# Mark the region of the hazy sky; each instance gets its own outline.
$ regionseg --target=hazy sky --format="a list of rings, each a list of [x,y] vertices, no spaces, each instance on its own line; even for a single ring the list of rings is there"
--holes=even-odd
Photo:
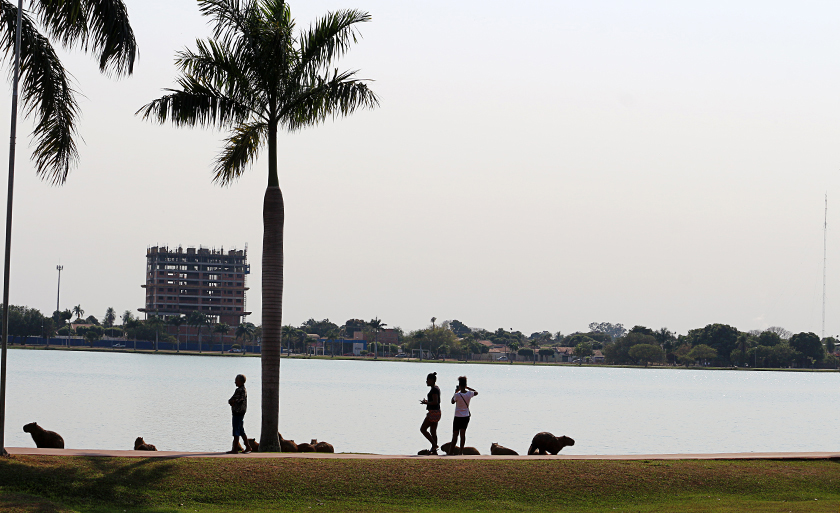
[[[300,27],[330,10],[353,7],[371,12],[374,21],[361,26],[363,38],[337,67],[359,69],[381,98],[381,107],[280,138],[280,179],[286,202],[284,323],[298,324],[308,319],[379,318],[408,330],[426,326],[431,318],[458,319],[472,327],[572,333],[597,320],[669,328],[680,333],[718,321],[746,330],[779,325],[793,331],[821,331],[824,193],[829,199],[826,335],[840,334],[840,4],[833,2],[657,2],[309,0],[289,3]],[[64,187],[53,187],[36,179],[29,157],[28,121],[20,127],[14,215],[11,303],[55,310],[57,265],[63,263],[61,309],[78,305],[100,319],[109,305],[121,312],[142,307],[146,247],[158,244],[248,248],[252,270],[247,304],[253,322],[260,324],[261,205],[267,174],[263,158],[237,183],[226,189],[211,184],[211,166],[224,134],[200,129],[176,129],[144,122],[133,113],[175,83],[174,53],[210,31],[191,0],[126,0],[141,52],[134,76],[116,82],[98,75],[94,59],[75,53],[65,57],[81,92],[81,162]],[[8,141],[10,87],[0,107],[0,134]],[[0,191],[5,199],[5,170]]]

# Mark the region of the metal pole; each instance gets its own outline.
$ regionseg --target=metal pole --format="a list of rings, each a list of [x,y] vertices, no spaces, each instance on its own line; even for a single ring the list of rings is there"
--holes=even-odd
[[[824,233],[824,251],[823,274],[823,286],[822,317],[821,340],[825,338],[825,314],[826,292],[826,267],[827,245],[827,192],[825,195]]]
[[[11,119],[9,166],[6,225],[4,276],[2,325],[2,349],[0,353],[0,455],[6,456],[8,453],[5,448],[5,406],[7,363],[9,296],[10,259],[12,218],[14,172],[17,112],[20,63],[20,55],[22,20],[22,0],[18,0],[15,43],[15,51]]]
[[[57,298],[56,311],[60,311],[60,306],[59,308],[60,300],[60,278],[61,272],[63,269],[63,265],[57,265],[56,268],[58,271],[58,279],[57,294]]]

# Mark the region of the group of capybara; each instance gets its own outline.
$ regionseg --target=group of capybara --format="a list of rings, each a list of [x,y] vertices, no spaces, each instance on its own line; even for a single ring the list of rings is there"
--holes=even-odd
[[[548,432],[540,432],[535,435],[532,440],[527,455],[533,455],[537,454],[541,455],[550,454],[555,455],[561,451],[564,447],[575,445],[575,441],[569,437],[565,436],[557,437]],[[451,442],[447,442],[439,448],[446,454],[457,455],[480,455],[480,453],[475,447],[464,447],[462,452],[459,446],[452,447]],[[492,443],[490,449],[490,455],[519,455],[516,451],[500,445],[497,443]],[[431,455],[433,454],[429,449],[418,451],[417,455]]]
[[[32,436],[37,448],[64,449],[64,440],[57,432],[45,430],[35,422],[24,425],[22,430],[28,433]],[[281,452],[307,452],[334,453],[334,447],[330,444],[326,442],[319,442],[313,438],[310,443],[305,443],[297,444],[292,440],[286,440],[278,433],[281,446]],[[155,445],[146,443],[143,437],[136,437],[134,444],[134,450],[145,451],[157,451]],[[259,450],[259,443],[252,438],[247,440],[251,451],[256,452]],[[238,449],[242,451],[241,444]]]
[[[565,447],[575,445],[575,441],[567,436],[557,437],[548,432],[540,432],[535,435],[528,450],[527,455],[538,454],[542,455],[549,454],[555,455]],[[46,430],[39,426],[35,421],[22,427],[24,432],[30,433],[37,448],[43,448],[64,449],[64,440],[58,433]],[[292,440],[286,440],[278,433],[282,452],[303,452],[334,453],[334,447],[330,444],[312,439],[310,443],[297,444]],[[490,447],[490,455],[519,455],[516,451],[494,443]],[[142,437],[137,437],[134,443],[134,450],[149,451],[157,451],[156,447],[151,444],[147,444]],[[441,449],[446,453],[456,455],[462,454],[459,447],[451,448],[451,442],[442,445]],[[479,451],[473,447],[464,447],[462,455],[480,455]],[[249,449],[256,453],[259,449],[259,443],[254,439],[248,439]],[[418,455],[427,455],[432,454],[427,450],[418,451]]]
[[[282,434],[278,433],[281,448],[281,452],[298,452],[302,453],[307,452],[334,453],[334,447],[330,444],[326,442],[318,442],[317,439],[312,439],[310,443],[305,443],[297,444],[292,440],[287,440],[282,437]],[[259,442],[252,438],[247,439],[250,451],[255,452],[259,452]],[[240,443],[237,440],[235,448],[242,452],[243,449]]]

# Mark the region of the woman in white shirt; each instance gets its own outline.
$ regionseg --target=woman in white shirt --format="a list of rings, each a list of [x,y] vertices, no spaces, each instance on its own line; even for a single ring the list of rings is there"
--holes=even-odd
[[[467,379],[465,375],[458,378],[459,385],[456,387],[456,391],[452,398],[451,403],[456,405],[454,421],[453,422],[453,437],[450,446],[450,455],[454,453],[456,441],[460,432],[460,453],[463,453],[465,443],[466,433],[470,418],[469,404],[471,399],[477,395],[477,391],[467,386]]]

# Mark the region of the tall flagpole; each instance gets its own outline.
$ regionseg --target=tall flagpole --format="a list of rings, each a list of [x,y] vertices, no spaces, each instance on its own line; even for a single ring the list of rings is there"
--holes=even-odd
[[[823,290],[822,313],[822,326],[821,339],[825,339],[825,314],[826,292],[826,271],[827,239],[827,192],[825,198],[824,230],[824,254],[823,277]]]
[[[22,21],[22,0],[18,0],[15,42],[15,51],[13,77],[9,163],[5,249],[2,324],[2,350],[0,350],[0,455],[8,455],[5,446],[5,407],[7,362],[9,295],[12,213],[15,155],[16,131],[18,95],[20,68],[20,56]]]

